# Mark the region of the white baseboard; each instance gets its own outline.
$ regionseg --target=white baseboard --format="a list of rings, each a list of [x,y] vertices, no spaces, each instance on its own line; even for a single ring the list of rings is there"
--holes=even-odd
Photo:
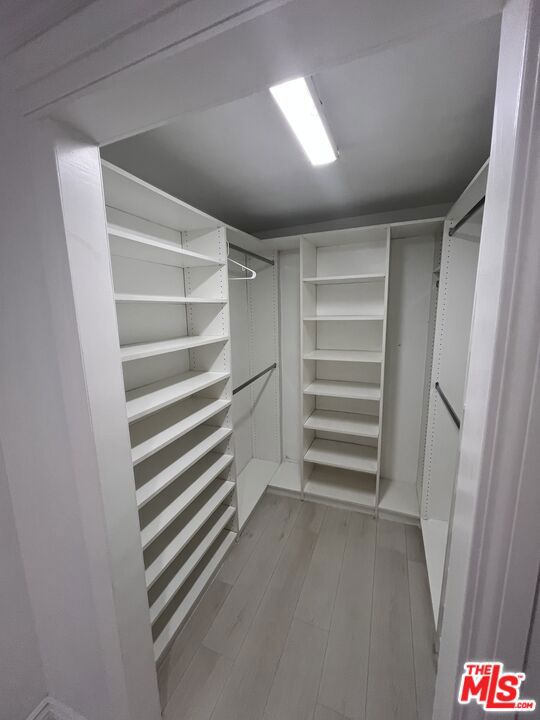
[[[28,717],[27,720],[85,720],[82,716],[67,706],[51,697],[46,697],[32,712]]]

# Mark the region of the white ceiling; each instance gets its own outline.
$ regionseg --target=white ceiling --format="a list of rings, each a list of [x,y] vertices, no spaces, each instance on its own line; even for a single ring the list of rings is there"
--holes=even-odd
[[[499,17],[495,16],[444,34],[438,32],[317,73],[314,79],[340,158],[331,166],[312,168],[289,130],[267,91],[204,111],[185,115],[174,123],[105,147],[103,157],[212,215],[251,233],[336,218],[453,202],[489,154],[499,35]]]
[[[42,0],[0,0],[0,57],[4,57],[48,30],[89,4],[92,0]]]

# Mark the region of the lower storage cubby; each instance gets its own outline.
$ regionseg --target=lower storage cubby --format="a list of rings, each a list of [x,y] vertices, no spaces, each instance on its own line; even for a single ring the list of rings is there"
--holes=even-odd
[[[316,465],[304,485],[304,495],[306,499],[347,507],[356,507],[361,510],[374,510],[376,503],[376,479],[374,475],[368,474],[321,465]]]

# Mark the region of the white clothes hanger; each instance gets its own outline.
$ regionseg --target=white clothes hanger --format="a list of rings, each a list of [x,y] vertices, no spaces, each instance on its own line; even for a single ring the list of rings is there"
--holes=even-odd
[[[249,281],[255,279],[257,274],[255,271],[236,261],[228,257],[228,262],[231,263],[240,268],[248,274],[241,276],[242,277],[229,276],[229,280],[244,280]]]

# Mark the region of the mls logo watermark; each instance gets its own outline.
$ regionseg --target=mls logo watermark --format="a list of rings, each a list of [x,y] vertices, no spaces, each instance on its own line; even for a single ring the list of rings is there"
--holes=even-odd
[[[482,705],[485,711],[505,712],[527,712],[534,711],[536,707],[536,701],[532,699],[520,699],[520,687],[526,677],[525,673],[504,672],[504,665],[500,662],[488,662],[480,661],[465,663],[459,691],[458,700],[459,704],[468,704],[472,702]]]

